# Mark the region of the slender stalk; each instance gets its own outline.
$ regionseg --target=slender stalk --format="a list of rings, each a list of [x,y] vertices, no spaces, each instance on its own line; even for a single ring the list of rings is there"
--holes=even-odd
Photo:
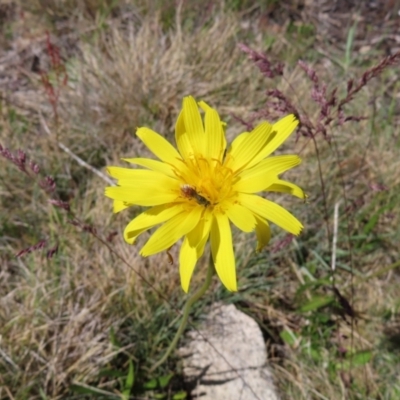
[[[183,309],[183,316],[179,327],[173,339],[163,357],[150,368],[150,372],[154,371],[167,360],[171,353],[175,348],[186,327],[188,320],[189,314],[192,306],[199,298],[203,296],[210,286],[214,272],[214,267],[212,257],[210,253],[209,263],[206,278],[203,285],[188,299]]]

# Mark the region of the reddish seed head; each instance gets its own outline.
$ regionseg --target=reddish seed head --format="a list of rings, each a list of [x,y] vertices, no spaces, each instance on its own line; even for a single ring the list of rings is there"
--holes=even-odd
[[[70,211],[70,206],[68,202],[66,202],[59,200],[55,199],[51,199],[50,198],[49,203],[57,207],[63,208],[64,210],[69,211]]]

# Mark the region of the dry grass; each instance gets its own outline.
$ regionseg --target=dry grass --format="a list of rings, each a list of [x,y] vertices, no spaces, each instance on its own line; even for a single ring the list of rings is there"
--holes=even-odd
[[[119,165],[123,156],[149,155],[134,135],[136,127],[146,125],[170,139],[183,95],[191,94],[214,105],[228,124],[228,134],[231,138],[244,128],[230,116],[234,114],[246,119],[265,106],[265,90],[277,87],[314,120],[319,109],[310,96],[312,86],[303,71],[292,62],[285,67],[283,80],[266,81],[236,46],[240,40],[260,50],[269,34],[275,39],[268,42],[271,58],[284,61],[302,58],[312,62],[321,78],[335,88],[352,76],[359,76],[364,67],[350,66],[346,72],[329,59],[307,49],[309,37],[266,31],[257,9],[250,12],[233,11],[229,2],[212,9],[183,6],[175,12],[171,2],[147,11],[145,3],[103,2],[103,9],[93,2],[36,1],[28,8],[8,1],[7,44],[0,56],[2,62],[0,144],[14,150],[21,148],[41,167],[40,177],[52,175],[56,182],[55,197],[70,202],[73,214],[51,206],[34,173],[28,176],[2,157],[0,162],[0,398],[74,398],[69,386],[76,382],[89,384],[114,393],[122,388],[117,378],[99,376],[104,368],[126,374],[129,359],[140,369],[140,380],[148,379],[146,371],[158,358],[175,331],[177,312],[183,301],[176,265],[170,266],[166,254],[143,260],[138,255],[139,246],[128,247],[119,234],[136,209],[112,216],[110,201],[104,197],[105,181],[83,167],[60,148],[60,142],[97,170],[104,172],[104,165]],[[285,196],[274,196],[302,220],[306,228],[301,237],[281,250],[270,251],[284,236],[279,230],[266,253],[254,255],[254,237],[236,235],[240,293],[231,295],[218,286],[195,309],[197,316],[212,298],[236,303],[259,321],[268,340],[278,388],[287,399],[395,398],[400,391],[396,373],[399,364],[398,327],[398,232],[399,218],[395,211],[399,200],[399,134],[394,71],[390,70],[365,88],[350,108],[352,115],[368,114],[368,119],[331,129],[332,145],[318,136],[319,158],[310,138],[290,139],[280,151],[301,153],[303,164],[286,177],[306,189],[310,199],[306,205]],[[330,277],[331,244],[327,237],[327,225],[332,229],[334,204],[340,200],[336,285],[360,315],[357,324],[345,322],[332,306],[318,308],[308,313],[299,313],[297,307],[315,295],[331,295],[329,284],[315,284]],[[56,119],[39,75],[30,69],[33,55],[38,54],[43,70],[52,65],[46,53],[45,29],[60,49],[69,80],[66,86],[61,85]],[[341,368],[340,348],[374,351],[374,359],[365,365]],[[73,217],[97,229],[97,237],[109,238],[114,254],[93,234],[69,223]],[[47,248],[16,258],[15,254],[44,238]],[[285,344],[278,334],[289,327],[299,338],[297,345]],[[327,192],[323,196],[319,176],[318,158]],[[56,256],[46,259],[46,251],[58,244]],[[193,283],[201,282],[203,270],[199,264]],[[162,372],[177,369],[175,359]],[[327,47],[323,53],[337,55],[337,50]],[[135,270],[152,285],[142,282]],[[165,296],[176,309],[164,303]],[[171,250],[176,261],[178,249]]]

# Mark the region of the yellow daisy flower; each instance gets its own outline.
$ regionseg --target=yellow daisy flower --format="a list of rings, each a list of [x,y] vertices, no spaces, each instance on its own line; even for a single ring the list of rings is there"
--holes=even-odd
[[[241,133],[227,149],[224,127],[216,110],[202,102],[197,103],[193,97],[184,97],[182,109],[177,121],[175,131],[176,149],[165,138],[148,128],[138,128],[136,134],[159,160],[143,158],[130,158],[125,161],[145,168],[132,169],[119,167],[107,167],[108,173],[119,182],[117,187],[106,187],[106,195],[114,200],[114,213],[133,205],[150,207],[130,222],[124,230],[124,239],[132,245],[140,234],[157,225],[162,224],[150,237],[140,252],[142,256],[149,256],[168,249],[183,237],[179,260],[179,266],[182,288],[187,293],[196,262],[202,256],[206,243],[210,239],[212,256],[217,274],[226,288],[231,291],[237,291],[235,264],[232,240],[231,223],[244,232],[255,231],[258,240],[257,251],[261,250],[270,240],[270,221],[296,236],[301,232],[303,226],[293,215],[277,204],[256,194],[262,191],[285,192],[304,199],[306,194],[297,186],[279,178],[280,174],[298,165],[301,160],[297,155],[284,155],[269,157],[289,136],[299,123],[293,115],[288,115],[274,124],[263,122],[250,132]],[[204,122],[201,117],[199,106],[204,111]]]

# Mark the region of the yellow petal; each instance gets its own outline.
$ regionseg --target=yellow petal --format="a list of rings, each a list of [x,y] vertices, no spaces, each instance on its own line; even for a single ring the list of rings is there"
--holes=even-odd
[[[213,159],[218,160],[222,162],[223,153],[224,151],[223,143],[223,138],[224,134],[222,128],[221,122],[218,114],[216,110],[209,108],[205,114],[205,133],[207,141],[207,145],[206,154],[209,159]]]
[[[234,139],[229,148],[227,151],[227,154],[231,154],[233,152],[235,155],[238,151],[238,149],[242,144],[243,142],[250,133],[248,132],[243,132]]]
[[[143,183],[138,188],[132,187],[106,187],[105,194],[106,196],[115,200],[123,201],[131,204],[145,206],[154,206],[158,205],[172,202],[177,199],[177,193],[172,191],[161,190],[160,187],[152,185],[146,185]]]
[[[301,199],[305,199],[307,196],[302,189],[298,186],[290,182],[278,179],[270,186],[265,189],[265,190],[274,192],[278,192],[287,193],[297,197]]]
[[[198,260],[196,247],[190,246],[188,238],[186,236],[183,242],[180,250],[179,259],[179,269],[182,288],[186,294],[189,289],[190,282],[197,260]]]
[[[198,223],[204,208],[199,206],[197,207],[193,207],[190,212],[184,211],[170,219],[153,233],[153,234],[149,239],[140,252],[142,256],[147,256],[155,254],[169,248],[183,236],[192,230]]]
[[[260,216],[274,223],[283,229],[295,235],[299,235],[303,227],[303,225],[290,213],[287,210],[275,203],[265,199],[259,196],[241,193],[238,193],[238,200],[241,204]]]
[[[195,228],[187,234],[183,242],[180,252],[180,270],[181,284],[183,289],[187,294],[190,282],[196,262],[203,254],[205,245],[208,239],[211,226],[212,217],[209,212],[208,215],[203,216],[203,217]]]
[[[175,128],[175,138],[177,145],[177,147],[183,159],[186,160],[191,156],[193,156],[193,149],[189,139],[189,137],[186,131],[184,120],[184,112],[185,111],[181,110]]]
[[[194,151],[190,142],[188,134],[185,132],[177,138],[177,144],[183,159],[187,160],[193,157],[194,153]]]
[[[226,213],[228,217],[232,222],[236,226],[241,230],[245,232],[250,232],[254,230],[256,223],[256,221],[253,213],[248,209],[239,204],[234,204],[227,208]]]
[[[245,136],[240,146],[234,147],[230,153],[232,159],[229,167],[235,172],[239,170],[251,162],[259,152],[264,146],[272,129],[272,125],[267,122],[262,122],[249,134]]]
[[[170,165],[156,160],[145,158],[123,158],[123,160],[128,162],[132,164],[139,165],[147,168],[151,170],[159,172],[171,177],[175,177],[174,168]]]
[[[189,241],[189,244],[193,247],[199,248],[201,251],[201,244],[208,239],[209,234],[213,217],[212,218],[212,213],[210,209],[206,209],[205,211],[203,210],[201,219],[194,229],[187,234],[187,237]],[[203,245],[204,248],[204,242]],[[199,247],[200,244],[200,249]]]
[[[301,160],[297,155],[281,155],[283,156],[270,157],[261,161],[252,168],[243,170],[239,175],[239,181],[235,183],[234,190],[246,193],[253,193],[265,190],[266,188],[270,186],[278,180],[277,176],[285,171],[290,169],[299,164],[300,164]]]
[[[259,252],[269,243],[271,237],[271,233],[269,225],[267,221],[261,217],[255,216],[256,221],[256,225],[255,229],[258,243],[257,242],[257,246],[256,251]]]
[[[136,134],[151,151],[161,160],[172,165],[178,165],[182,164],[177,160],[181,160],[181,157],[176,149],[163,137],[157,133],[148,128],[142,127],[137,130]]]
[[[168,176],[161,172],[144,169],[132,169],[130,168],[116,167],[111,166],[106,168],[109,175],[118,180],[118,185],[123,186],[136,186],[140,185],[139,189],[143,183],[148,184],[148,185],[153,184],[157,187],[162,187],[175,188],[179,183],[177,179]]]
[[[195,100],[192,96],[184,97],[183,104],[183,115],[185,130],[189,138],[189,140],[194,151],[199,154],[204,154],[206,140],[202,121],[198,106]]]
[[[237,287],[235,265],[235,261],[232,240],[232,235],[228,217],[223,214],[215,213],[211,229],[211,233],[210,237],[212,254],[217,274],[225,287],[230,291],[237,291]]]
[[[205,112],[206,112],[212,109],[212,107],[207,104],[207,103],[203,101],[199,101],[198,104],[201,109]]]
[[[168,204],[167,205],[163,204],[165,205],[156,206],[145,211],[132,220],[126,227],[124,231],[124,238],[128,243],[133,244],[136,239],[140,234],[146,230],[151,228],[172,218],[178,214],[182,212],[182,205],[174,205],[172,206]]]
[[[297,126],[299,122],[293,114],[289,114],[291,115],[286,116],[274,124],[273,123],[271,133],[264,145],[259,152],[254,158],[247,166],[249,168],[255,165],[263,159],[267,157],[274,151],[290,136]]]
[[[276,136],[270,137],[266,145],[268,152],[267,156],[277,149],[293,132],[295,130],[299,123],[298,119],[292,114],[291,114],[284,117],[275,123],[273,124],[272,131],[277,132]]]
[[[116,213],[117,213],[133,205],[133,204],[128,203],[124,201],[116,200],[114,200],[113,205],[113,212]]]

